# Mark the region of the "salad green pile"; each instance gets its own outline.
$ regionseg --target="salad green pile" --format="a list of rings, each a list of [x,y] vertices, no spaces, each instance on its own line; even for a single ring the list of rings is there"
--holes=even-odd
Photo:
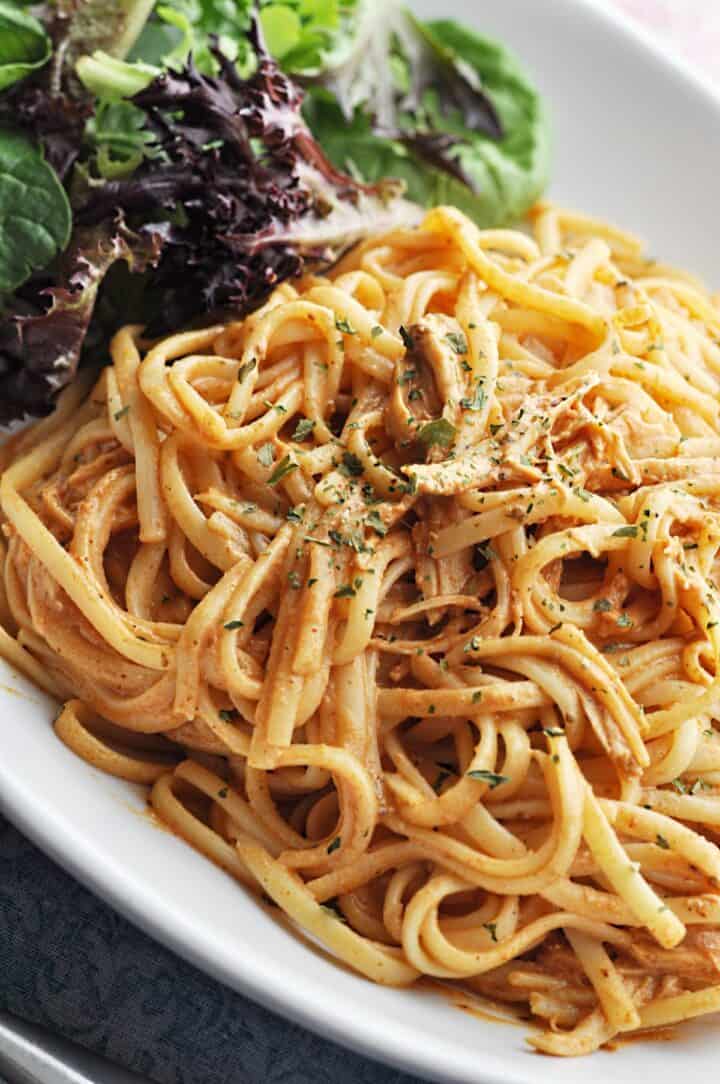
[[[261,302],[280,280],[332,262],[353,242],[381,228],[417,220],[415,205],[455,204],[485,227],[519,219],[545,186],[549,157],[547,123],[542,102],[520,65],[504,47],[450,20],[418,21],[395,0],[259,0],[152,0],[56,0],[38,5],[0,0],[0,375],[4,391],[0,420],[47,412],[82,360],[102,356],[109,330],[129,319],[149,320],[152,334],[225,310],[239,315]]]

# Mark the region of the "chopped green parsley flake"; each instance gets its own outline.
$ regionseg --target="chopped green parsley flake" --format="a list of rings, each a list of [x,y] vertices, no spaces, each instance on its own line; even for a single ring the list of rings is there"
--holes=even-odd
[[[292,436],[292,440],[301,441],[307,438],[312,432],[315,426],[315,421],[305,418],[298,421]]]
[[[359,477],[363,472],[363,465],[359,458],[353,452],[345,451],[342,457],[342,463],[338,470],[347,477]]]
[[[509,781],[509,777],[488,770],[478,769],[466,773],[468,777],[488,784],[490,789],[494,789],[504,783]]]
[[[251,359],[251,360],[241,365],[238,370],[237,377],[237,382],[242,383],[245,379],[256,367],[257,363],[255,359]]]
[[[442,447],[447,447],[451,445],[456,435],[456,429],[446,418],[440,418],[422,426],[417,434],[417,438],[424,446],[429,447],[433,445],[438,445]]]
[[[451,347],[455,354],[459,355],[466,355],[468,352],[468,346],[466,338],[462,333],[456,332],[449,332],[445,335],[445,339]]]
[[[479,380],[471,397],[463,397],[460,401],[460,405],[465,409],[474,412],[478,412],[482,410],[487,400],[487,397],[481,380]]]
[[[333,597],[340,598],[354,598],[357,592],[355,588],[352,584],[347,583],[339,586],[335,592]]]
[[[497,555],[490,542],[485,542],[477,543],[474,548],[474,558],[473,556],[474,566],[478,572],[483,570]]]
[[[368,514],[365,521],[368,527],[377,533],[380,537],[384,537],[387,533],[387,529],[378,510],[373,509]]]
[[[267,481],[269,485],[274,486],[289,474],[298,468],[298,464],[290,459],[290,455],[286,455],[277,465]]]
[[[414,340],[406,328],[402,324],[399,328],[399,334],[407,351],[414,350]]]
[[[275,449],[273,444],[268,442],[263,445],[258,449],[257,456],[258,462],[263,466],[267,467],[271,465],[275,458]]]
[[[335,326],[337,330],[344,334],[353,335],[357,334],[357,332],[345,318],[335,320]]]

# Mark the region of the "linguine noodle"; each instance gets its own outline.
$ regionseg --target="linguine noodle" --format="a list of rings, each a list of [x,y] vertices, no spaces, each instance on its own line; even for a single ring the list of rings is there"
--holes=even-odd
[[[267,304],[245,320],[146,342],[136,326],[114,336],[109,367],[63,392],[56,413],[12,438],[1,452],[4,537],[0,652],[64,704],[55,732],[78,755],[113,775],[150,786],[153,809],[174,831],[250,888],[262,892],[339,958],[374,981],[402,987],[427,974],[525,1008],[538,1026],[529,1041],[542,1052],[567,1055],[589,1052],[620,1033],[666,1025],[720,1009],[720,601],[717,594],[720,529],[720,308],[692,277],[646,261],[635,238],[587,218],[540,204],[531,215],[534,232],[480,231],[454,208],[436,208],[419,228],[377,237],[355,249],[328,275],[279,286]]]

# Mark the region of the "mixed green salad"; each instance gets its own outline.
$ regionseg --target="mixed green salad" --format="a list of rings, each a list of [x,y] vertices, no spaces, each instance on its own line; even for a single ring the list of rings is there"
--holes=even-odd
[[[58,0],[41,4],[0,1],[0,421],[47,413],[81,361],[101,359],[110,333],[124,321],[141,320],[152,336],[226,311],[239,316],[261,302],[279,281],[333,262],[354,242],[378,230],[418,220],[418,207],[452,202],[485,227],[519,219],[544,188],[549,158],[547,124],[542,102],[520,65],[504,47],[451,20],[420,21],[395,0]]]

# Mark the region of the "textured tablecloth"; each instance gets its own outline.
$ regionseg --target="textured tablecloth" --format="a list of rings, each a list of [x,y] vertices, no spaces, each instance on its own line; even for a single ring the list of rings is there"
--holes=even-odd
[[[41,854],[9,824],[0,818],[0,1005],[22,1017],[49,1027],[162,1084],[377,1084],[412,1084],[413,1078],[369,1062],[278,1018],[203,975],[130,925]],[[618,5],[662,34],[670,35],[676,50],[717,76],[720,65],[720,0],[618,0]]]
[[[209,978],[137,930],[38,851],[13,827],[0,817],[0,1006],[60,1033],[163,1084],[395,1084],[412,1084],[412,1078],[362,1059],[270,1013]]]

